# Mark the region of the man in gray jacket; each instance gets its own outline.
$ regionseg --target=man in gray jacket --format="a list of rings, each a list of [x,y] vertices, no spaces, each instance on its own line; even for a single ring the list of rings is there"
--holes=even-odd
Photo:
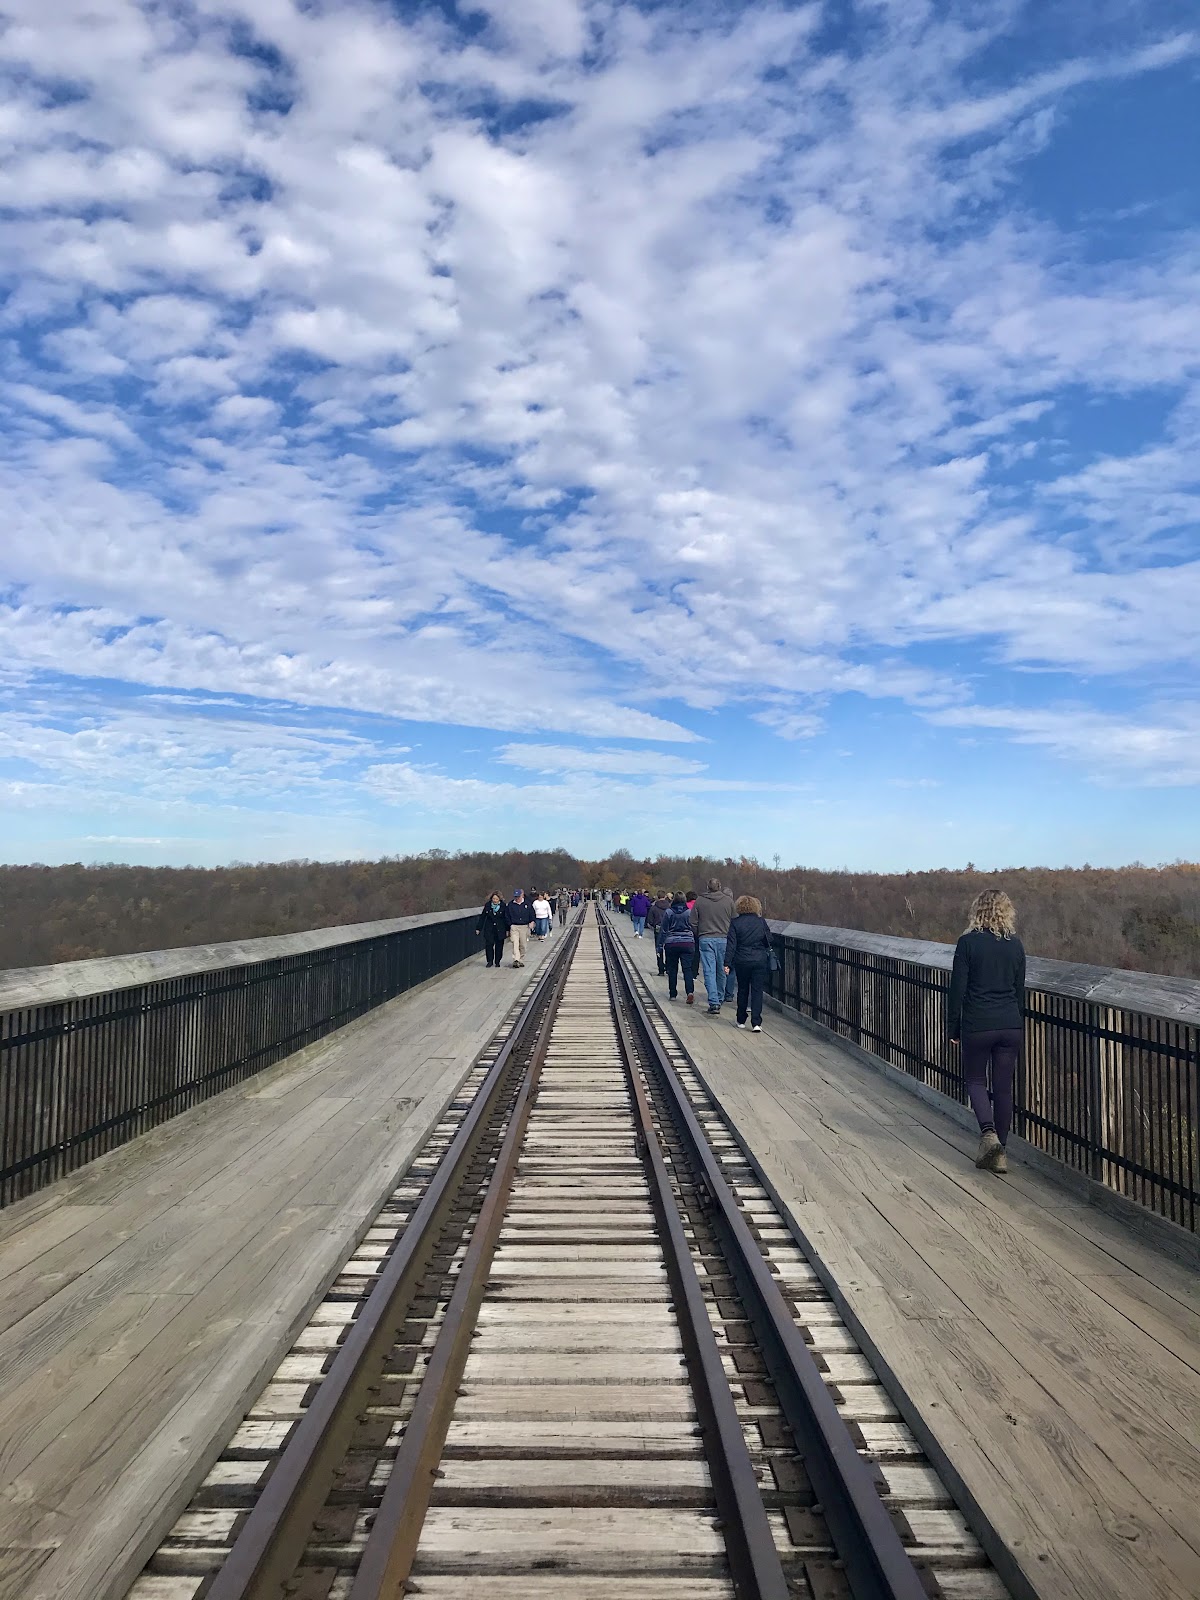
[[[698,939],[701,966],[708,1002],[707,1015],[719,1015],[723,999],[733,999],[736,993],[736,981],[731,973],[727,978],[723,968],[725,944],[734,910],[734,900],[730,891],[722,889],[719,879],[709,878],[707,892],[698,896],[691,911],[692,925]]]

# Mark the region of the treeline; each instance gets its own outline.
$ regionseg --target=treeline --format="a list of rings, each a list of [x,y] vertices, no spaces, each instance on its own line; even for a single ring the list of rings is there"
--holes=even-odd
[[[962,929],[970,900],[982,887],[1003,886],[1017,903],[1021,934],[1033,955],[1200,978],[1200,865],[1065,869],[1023,868],[987,873],[969,868],[897,875],[772,868],[752,858],[636,858],[622,850],[600,861],[581,860],[563,849],[538,852],[430,852],[369,862],[285,862],[210,869],[102,866],[0,866],[0,968],[302,931],[481,903],[494,887],[507,897],[515,887],[591,886],[702,889],[710,876],[761,899],[768,916],[951,942]]]

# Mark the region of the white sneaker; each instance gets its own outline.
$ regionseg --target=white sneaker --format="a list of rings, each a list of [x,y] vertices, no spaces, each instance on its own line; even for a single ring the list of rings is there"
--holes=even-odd
[[[736,1023],[737,1028],[745,1030],[746,1026],[746,1022],[740,1021]]]
[[[754,1024],[751,1031],[757,1033],[761,1033],[762,1029],[761,1024]]]

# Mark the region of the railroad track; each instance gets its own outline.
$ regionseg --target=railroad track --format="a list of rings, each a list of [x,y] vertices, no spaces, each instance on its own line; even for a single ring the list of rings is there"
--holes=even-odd
[[[132,1590],[128,1600],[379,1600],[407,1593],[467,1600],[843,1600],[1004,1600],[1008,1593],[864,1356],[616,938],[586,911],[530,985],[445,1117]]]

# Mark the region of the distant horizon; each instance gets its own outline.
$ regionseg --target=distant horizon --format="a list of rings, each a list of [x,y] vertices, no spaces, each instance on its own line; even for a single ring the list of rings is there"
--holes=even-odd
[[[349,865],[438,858],[432,853],[445,848],[448,859],[485,855],[539,855],[564,854],[577,862],[595,865],[610,861],[616,850],[593,855],[576,852],[568,845],[515,847],[494,850],[431,846],[423,850],[384,853],[376,856],[244,858],[209,863],[190,861],[168,862],[124,859],[0,860],[0,869],[68,868],[161,869],[167,871],[227,871],[309,864],[323,866]],[[1200,859],[1180,857],[1169,861],[1149,862],[1142,861],[1062,863],[1040,861],[989,865],[972,861],[890,869],[865,866],[823,865],[809,861],[762,860],[751,855],[733,857],[723,852],[712,852],[686,858],[709,862],[752,863],[760,870],[774,872],[805,871],[819,873],[890,877],[943,873],[976,873],[989,876],[1010,872],[1104,872],[1137,871],[1160,872],[1172,869],[1200,869]],[[629,853],[636,865],[678,859],[674,853],[664,850],[645,854]]]
[[[0,866],[0,966],[10,967],[264,937],[480,905],[497,888],[506,899],[517,886],[690,889],[703,892],[712,873],[735,892],[759,896],[769,917],[951,943],[963,932],[972,899],[986,886],[1007,888],[1016,905],[1019,930],[1030,954],[1200,979],[1200,866],[1193,864],[1080,869],[1033,867],[981,870],[940,868],[918,873],[886,874],[815,869],[716,856],[707,858],[610,856],[581,863],[559,848],[533,852],[463,853],[431,848],[419,856],[363,861],[255,863],[225,868],[167,868],[139,865]]]
[[[938,6],[898,0],[737,0],[736,5],[614,0],[310,0],[66,4],[7,0],[0,78],[7,113],[0,267],[6,358],[0,389],[0,833],[17,860],[216,864],[244,857],[372,860],[452,830],[469,846],[563,830],[593,859],[610,831],[642,845],[711,843],[853,871],[936,870],[942,862],[1166,862],[1195,852],[1200,802],[1200,32],[1193,0],[1053,8],[1012,0]]]

